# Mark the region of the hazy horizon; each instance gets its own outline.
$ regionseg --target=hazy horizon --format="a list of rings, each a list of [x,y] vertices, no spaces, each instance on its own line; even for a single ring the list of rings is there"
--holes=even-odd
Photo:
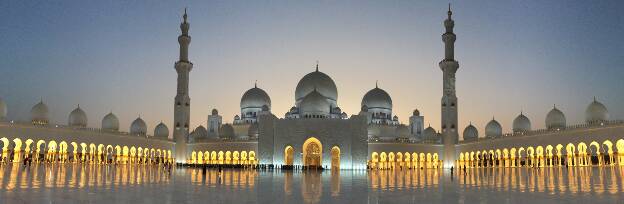
[[[213,108],[218,109],[225,122],[230,123],[235,115],[240,113],[240,96],[256,82],[271,96],[273,114],[281,118],[294,104],[294,92],[298,81],[306,74],[313,71],[317,60],[321,71],[332,77],[338,87],[338,106],[350,115],[359,113],[362,96],[375,86],[375,80],[393,99],[393,114],[398,115],[401,122],[407,124],[413,110],[417,108],[425,118],[425,124],[440,130],[440,101],[442,93],[442,73],[437,64],[443,57],[443,43],[441,37],[447,6],[446,2],[378,1],[325,1],[303,2],[279,1],[253,1],[113,2],[85,2],[81,1],[39,2],[5,1],[0,4],[0,70],[0,97],[7,103],[9,120],[29,120],[30,110],[42,97],[49,108],[52,123],[66,124],[69,113],[79,104],[87,114],[90,127],[100,127],[102,117],[112,110],[120,120],[120,130],[127,131],[131,122],[140,115],[146,121],[150,135],[161,120],[172,130],[176,75],[173,64],[177,61],[179,26],[184,8],[188,7],[191,41],[189,55],[194,67],[190,74],[191,128],[206,124],[207,116]],[[456,81],[458,100],[460,138],[464,128],[471,122],[483,137],[485,124],[494,117],[501,123],[504,132],[511,132],[512,121],[522,110],[531,120],[533,129],[544,128],[544,118],[554,104],[565,113],[569,125],[584,123],[585,109],[594,96],[608,108],[611,119],[624,119],[624,79],[624,72],[619,66],[624,62],[623,41],[619,38],[624,35],[623,17],[619,13],[624,4],[619,1],[577,1],[571,2],[513,1],[451,1],[456,34],[455,57],[460,65]]]

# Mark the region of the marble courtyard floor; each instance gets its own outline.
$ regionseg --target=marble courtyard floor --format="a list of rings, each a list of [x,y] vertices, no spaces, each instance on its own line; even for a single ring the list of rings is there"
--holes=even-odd
[[[452,177],[449,170],[400,170],[300,172],[296,171],[224,170],[220,177],[217,170],[208,170],[204,176],[201,169],[185,168],[174,169],[171,174],[156,166],[134,165],[120,165],[114,166],[102,165],[58,164],[34,165],[28,169],[16,164],[1,164],[0,169],[0,203],[200,203],[533,203],[624,203],[624,168],[614,167],[538,168],[497,168],[471,169],[466,172],[456,172]]]

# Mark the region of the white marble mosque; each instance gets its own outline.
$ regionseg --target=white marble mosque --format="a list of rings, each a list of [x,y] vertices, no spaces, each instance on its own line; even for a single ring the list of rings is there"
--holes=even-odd
[[[459,140],[458,108],[459,103],[455,93],[455,79],[459,64],[454,57],[454,43],[456,39],[451,10],[443,24],[446,30],[442,37],[445,47],[444,58],[438,63],[443,75],[443,96],[441,100],[441,128],[424,127],[425,119],[415,108],[408,124],[401,124],[393,111],[392,98],[388,92],[376,86],[364,95],[361,102],[361,112],[348,114],[339,107],[337,86],[330,76],[317,68],[301,78],[296,86],[293,107],[282,116],[271,112],[271,99],[266,91],[256,85],[243,93],[240,102],[241,115],[235,115],[231,124],[226,124],[216,108],[207,117],[207,124],[190,124],[191,105],[189,87],[189,75],[193,65],[188,57],[188,47],[191,41],[186,11],[180,26],[182,33],[178,38],[181,53],[174,67],[178,75],[177,94],[174,100],[174,124],[156,124],[152,135],[146,135],[149,126],[139,116],[126,131],[119,129],[119,118],[112,112],[102,117],[101,127],[87,127],[88,116],[86,106],[77,106],[68,116],[67,124],[50,124],[48,107],[43,99],[32,107],[30,122],[16,121],[6,118],[9,106],[0,99],[0,136],[3,162],[18,162],[27,157],[56,162],[100,162],[131,163],[172,162],[188,164],[259,164],[321,166],[327,168],[355,169],[374,168],[382,169],[403,168],[415,168],[486,167],[553,166],[624,165],[624,121],[610,119],[606,106],[594,98],[587,106],[585,124],[567,124],[564,112],[555,106],[546,116],[544,130],[533,130],[530,117],[521,112],[513,122],[512,133],[503,133],[501,125],[494,117],[480,134],[474,123],[466,126],[463,132],[463,141]]]

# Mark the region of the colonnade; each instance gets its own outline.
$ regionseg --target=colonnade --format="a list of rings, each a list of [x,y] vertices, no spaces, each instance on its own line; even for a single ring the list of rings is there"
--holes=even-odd
[[[376,152],[372,152],[370,156],[371,159],[367,162],[368,168],[373,169],[410,169],[425,168],[429,169],[432,168],[442,168],[443,161],[439,159],[438,153],[421,153],[411,152],[413,153],[405,152],[388,152],[390,153],[382,152],[380,153]]]
[[[576,143],[560,144],[541,146],[511,147],[513,148],[494,149],[466,152],[460,152],[459,158],[456,162],[456,166],[460,168],[502,167],[538,167],[561,166],[612,166],[619,165],[624,166],[624,139],[620,139],[615,144],[615,148],[612,141],[606,140],[601,142],[591,141],[588,146],[585,142]]]
[[[193,164],[257,164],[256,155],[254,151],[205,151],[192,151],[190,159],[186,163]]]
[[[62,141],[58,142],[53,140],[48,141],[42,140],[35,141],[31,139],[24,140],[15,137],[12,141],[4,137],[0,139],[2,145],[0,161],[5,163],[12,162],[18,163],[23,161],[28,158],[34,162],[61,163],[93,163],[102,164],[106,163],[125,164],[155,164],[159,163],[172,162],[173,158],[170,150],[142,147],[98,144],[90,143],[91,144],[83,143]]]

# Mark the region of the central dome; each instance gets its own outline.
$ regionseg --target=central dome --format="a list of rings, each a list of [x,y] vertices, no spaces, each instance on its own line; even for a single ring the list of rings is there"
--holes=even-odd
[[[373,108],[377,108],[391,110],[392,108],[392,100],[388,93],[382,89],[381,89],[377,87],[367,92],[364,96],[361,103],[362,106],[366,105],[369,109]]]
[[[241,99],[240,105],[241,109],[248,108],[260,108],[264,106],[265,105],[269,107],[270,109],[271,105],[271,101],[270,98],[267,93],[263,90],[255,86],[255,87],[248,90],[244,93]]]
[[[309,116],[321,116],[325,117],[329,115],[330,111],[330,107],[331,105],[322,94],[317,91],[318,90],[313,89],[311,93],[310,93],[305,97],[304,97],[299,106],[300,113],[304,116],[308,115]]]
[[[316,89],[321,95],[327,98],[334,107],[336,106],[337,96],[337,89],[335,84],[333,80],[329,76],[322,72],[317,70],[306,75],[298,82],[295,93],[295,99],[297,104],[303,100],[303,98]]]

